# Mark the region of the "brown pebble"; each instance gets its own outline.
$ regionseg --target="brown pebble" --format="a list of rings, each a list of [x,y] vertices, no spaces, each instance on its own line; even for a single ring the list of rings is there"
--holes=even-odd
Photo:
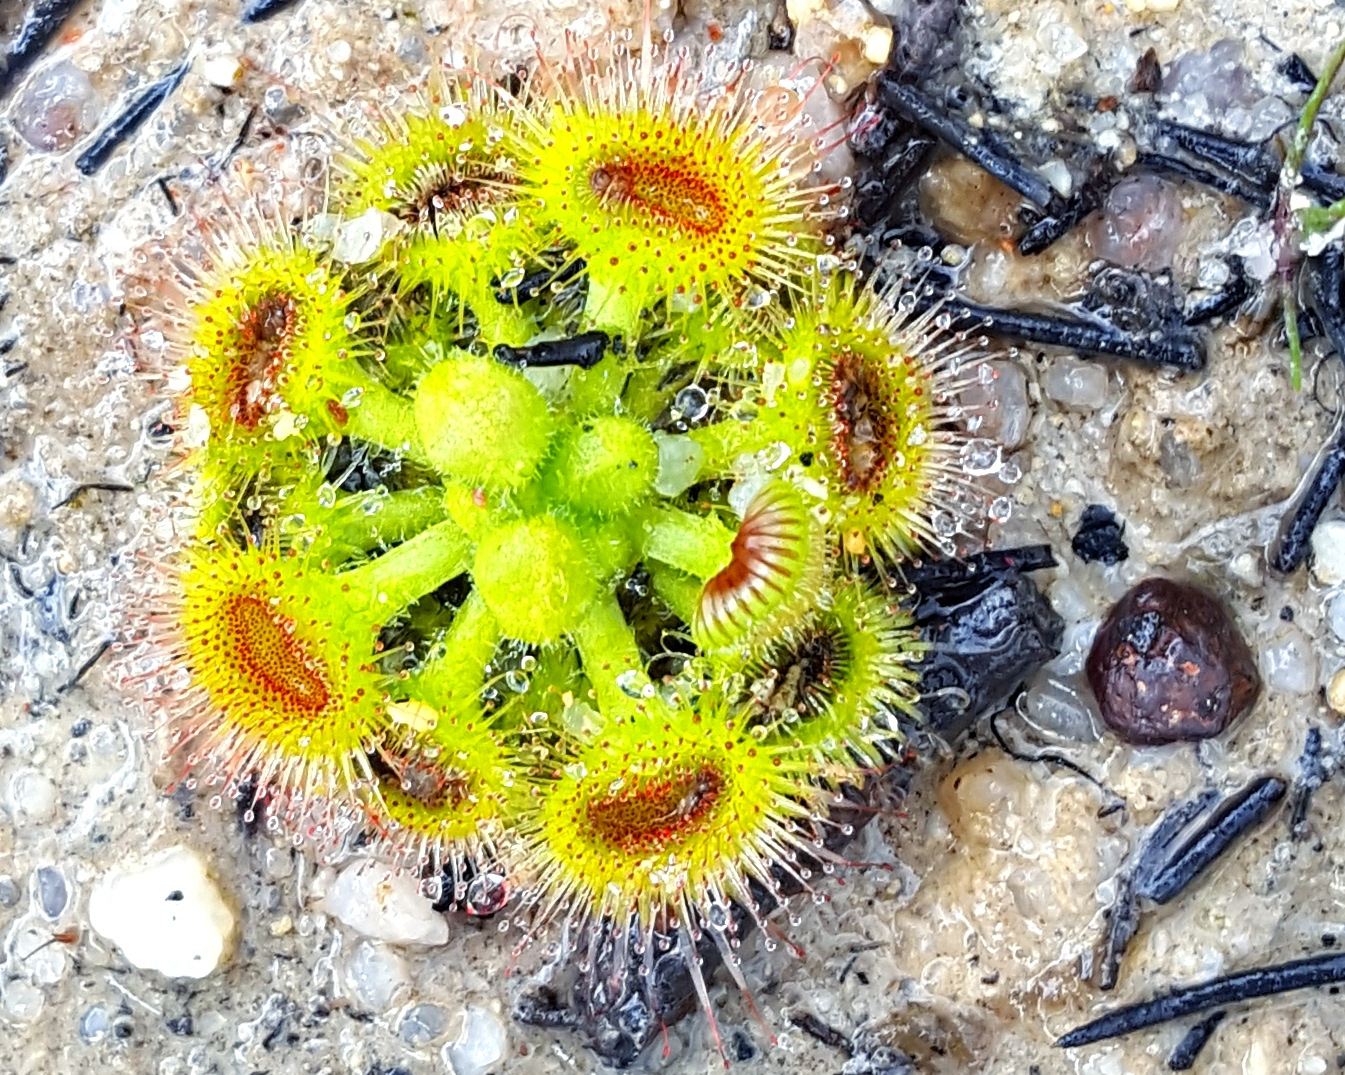
[[[1128,84],[1128,90],[1133,93],[1153,93],[1158,91],[1162,84],[1162,73],[1155,49],[1151,47],[1139,58],[1136,68]]]
[[[1164,578],[1152,578],[1141,581],[1117,602],[1099,629],[1086,663],[1087,677],[1107,726],[1127,743],[1148,745],[1216,736],[1254,703],[1261,685],[1255,659],[1219,598],[1196,586]]]
[[[925,172],[919,187],[920,209],[942,235],[964,245],[982,241],[999,242],[1013,237],[1017,228],[1017,212],[1023,201],[1021,196],[972,162],[960,157],[948,157],[937,161]]]

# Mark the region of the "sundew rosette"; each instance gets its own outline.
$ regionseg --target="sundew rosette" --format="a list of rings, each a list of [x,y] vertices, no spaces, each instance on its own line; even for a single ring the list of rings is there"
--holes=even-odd
[[[841,211],[832,203],[836,190],[816,180],[815,133],[802,113],[772,104],[770,96],[750,89],[741,70],[721,81],[645,39],[637,57],[624,45],[593,53],[573,41],[560,64],[540,63],[526,98],[519,99],[509,145],[516,162],[519,204],[540,231],[586,265],[588,322],[620,336],[635,336],[644,312],[661,303],[667,316],[705,315],[709,307],[757,309],[795,287],[813,258],[829,244],[822,228]]]
[[[812,871],[837,865],[823,840],[840,786],[861,784],[894,756],[887,744],[914,710],[918,641],[906,613],[860,570],[876,556],[881,570],[937,543],[932,515],[965,491],[954,402],[962,344],[917,304],[905,281],[878,288],[833,269],[826,228],[841,212],[817,172],[813,132],[773,89],[751,91],[741,70],[720,81],[645,41],[637,55],[620,46],[542,63],[511,92],[470,75],[437,71],[337,135],[328,211],[340,217],[334,248],[362,216],[396,223],[357,260],[339,260],[312,223],[226,215],[208,228],[169,317],[182,417],[206,429],[190,461],[204,476],[188,495],[195,529],[155,571],[133,626],[150,695],[181,773],[236,793],[250,787],[304,839],[343,838],[353,817],[370,852],[451,884],[450,902],[467,907],[469,881],[489,876],[492,899],[508,892],[529,939],[556,927],[591,968],[603,937],[652,952],[669,935],[687,955],[702,1003],[710,1007],[694,951],[709,929],[741,986],[733,921],[765,925],[755,894],[810,890]],[[380,464],[348,482],[343,463],[365,453]]]

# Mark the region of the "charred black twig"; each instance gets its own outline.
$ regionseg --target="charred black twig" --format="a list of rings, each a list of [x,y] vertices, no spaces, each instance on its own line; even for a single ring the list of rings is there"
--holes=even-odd
[[[1048,182],[1001,149],[987,132],[979,131],[962,121],[941,112],[933,102],[914,87],[899,83],[889,75],[880,74],[877,79],[877,93],[879,101],[935,135],[1041,209],[1045,209],[1051,204],[1054,194]]]
[[[1224,1009],[1214,1012],[1191,1027],[1187,1033],[1173,1050],[1167,1062],[1170,1071],[1185,1071],[1190,1069],[1199,1053],[1205,1046],[1215,1030],[1223,1021],[1228,1013]]]
[[[1017,249],[1020,254],[1029,256],[1041,253],[1101,206],[1105,195],[1105,187],[1097,182],[1086,184],[1071,198],[1054,207],[1051,213],[1032,224],[1017,242]]]
[[[1282,525],[1278,544],[1271,557],[1271,567],[1278,572],[1288,574],[1296,570],[1306,558],[1312,533],[1345,474],[1345,427],[1341,428],[1335,439],[1322,449],[1318,463],[1297,503]],[[1337,243],[1329,246],[1309,264],[1307,279],[1310,307],[1341,360],[1345,362],[1345,250]]]
[[[190,67],[190,59],[139,94],[122,113],[115,118],[95,136],[93,143],[77,158],[76,166],[83,175],[90,176],[97,172],[124,141],[135,133],[182,81]]]
[[[155,180],[155,184],[163,196],[174,216],[180,215],[180,208],[168,184],[167,178],[161,176]]]
[[[1309,262],[1308,282],[1311,307],[1341,361],[1345,363],[1345,251],[1339,243],[1328,246],[1317,258]]]
[[[4,96],[15,82],[28,68],[78,5],[78,0],[38,0],[27,13],[21,26],[13,39],[5,49],[3,57],[4,63],[0,70],[0,97]]]
[[[838,977],[838,983],[843,985],[861,955],[867,952],[876,950],[882,946],[876,942],[870,942],[863,944],[850,946],[851,956],[842,969]],[[860,971],[857,976],[863,984],[868,984],[868,978]]]
[[[234,139],[230,145],[210,159],[208,163],[208,169],[211,176],[218,176],[229,162],[245,144],[249,136],[258,111],[258,106],[253,105],[246,114]]]
[[[1284,783],[1267,775],[1216,804],[1217,792],[1208,788],[1195,798],[1173,804],[1152,827],[1135,854],[1133,868],[1121,878],[1116,898],[1109,910],[1109,924],[1098,972],[1098,986],[1110,991],[1118,982],[1120,963],[1139,926],[1139,897],[1146,897],[1161,905],[1176,897],[1242,834],[1259,822],[1284,793]],[[1203,821],[1187,840],[1174,848],[1180,836],[1203,815]]]
[[[134,486],[124,483],[105,481],[90,481],[76,484],[71,491],[52,506],[53,510],[69,505],[84,492],[93,490],[111,492],[126,493],[134,491]]]
[[[1178,158],[1155,152],[1140,153],[1135,162],[1136,169],[1199,183],[1234,197],[1261,210],[1269,209],[1272,199],[1272,193],[1261,189],[1249,181],[1238,176],[1221,174],[1192,165]]]
[[[788,1018],[790,1024],[818,1042],[843,1052],[847,1057],[853,1055],[853,1048],[850,1040],[840,1031],[830,1026],[813,1014],[804,1012],[802,1013],[791,1013]]]
[[[1201,984],[1172,990],[1151,1000],[1122,1007],[1078,1027],[1056,1040],[1055,1047],[1073,1048],[1120,1036],[1142,1029],[1232,1004],[1295,990],[1345,981],[1345,952],[1321,954],[1281,964],[1226,975]]]
[[[1130,942],[1138,931],[1140,923],[1139,901],[1135,892],[1134,874],[1126,873],[1118,876],[1116,897],[1106,912],[1108,922],[1107,931],[1102,943],[1102,951],[1096,974],[1097,986],[1104,991],[1109,991],[1115,987],[1118,981],[1121,962]]]
[[[937,139],[920,130],[902,124],[900,129],[909,132],[905,137],[897,138],[891,151],[865,163],[861,168],[856,182],[855,218],[865,229],[876,230],[891,217],[898,201],[908,187],[923,170],[937,143]],[[858,136],[852,140],[852,148],[860,141]]]
[[[240,20],[245,23],[257,23],[267,19],[293,4],[296,0],[248,0],[240,14]]]
[[[1345,177],[1313,161],[1305,161],[1302,166],[1300,176],[1303,187],[1312,192],[1321,196],[1331,203],[1345,198]]]
[[[1312,533],[1345,474],[1345,427],[1326,448],[1300,500],[1283,524],[1278,544],[1270,558],[1271,567],[1277,572],[1286,575],[1296,570],[1306,558]]]
[[[1281,168],[1281,161],[1265,142],[1253,143],[1227,137],[1167,120],[1160,120],[1157,127],[1160,137],[1167,139],[1201,161],[1216,165],[1240,178],[1269,197],[1278,181]]]
[[[1287,790],[1284,782],[1275,776],[1262,776],[1240,791],[1224,799],[1210,814],[1195,833],[1171,854],[1164,866],[1138,886],[1139,893],[1159,904],[1166,904],[1182,892],[1240,837],[1264,819]]]
[[[94,653],[82,663],[69,680],[56,689],[58,694],[64,694],[75,688],[110,649],[112,645],[112,639],[104,639],[99,644]]]
[[[1140,849],[1134,873],[1137,888],[1147,891],[1153,878],[1163,869],[1170,857],[1169,850],[1183,830],[1202,814],[1207,812],[1218,797],[1217,790],[1208,788],[1195,798],[1179,802],[1171,806],[1153,826]]]
[[[501,343],[494,348],[494,356],[500,363],[516,368],[548,368],[576,365],[586,370],[591,369],[601,360],[611,344],[610,336],[600,331],[589,331],[566,339],[542,342],[517,348]]]
[[[1156,339],[1152,334],[1126,332],[1100,320],[1085,320],[1043,315],[1023,311],[1003,310],[954,299],[945,302],[944,307],[952,316],[956,328],[971,330],[977,329],[1032,344],[1061,346],[1075,351],[1124,357],[1150,365],[1170,366],[1189,373],[1204,369],[1206,359],[1200,341],[1194,333],[1167,333]]]
[[[1230,279],[1223,289],[1206,297],[1193,305],[1185,314],[1183,319],[1185,324],[1192,327],[1206,323],[1218,317],[1227,316],[1239,308],[1253,293],[1253,288],[1243,269],[1241,259],[1232,261]]]
[[[1049,569],[1059,566],[1051,547],[1045,544],[998,550],[990,550],[960,559],[936,560],[905,568],[903,573],[906,581],[920,593],[922,603],[939,599],[941,591],[988,578],[1003,579],[1011,575]],[[927,611],[918,605],[915,611],[917,619]]]
[[[556,269],[541,269],[525,275],[518,284],[505,288],[499,279],[491,280],[491,286],[495,288],[495,300],[503,305],[514,305],[536,297],[540,294],[542,288],[552,284],[564,283],[581,275],[586,270],[586,263],[581,259],[574,259]]]
[[[1325,782],[1329,774],[1322,757],[1323,745],[1320,728],[1313,726],[1308,730],[1303,751],[1298,760],[1296,778],[1292,789],[1289,828],[1294,839],[1301,839],[1306,833],[1306,820],[1311,797]]]

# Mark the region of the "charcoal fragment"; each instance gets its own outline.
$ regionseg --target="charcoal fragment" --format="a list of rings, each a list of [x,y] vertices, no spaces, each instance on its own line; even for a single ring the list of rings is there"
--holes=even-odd
[[[756,1048],[748,1036],[740,1029],[735,1029],[731,1041],[731,1055],[733,1060],[740,1062],[751,1060],[756,1056]]]
[[[1254,657],[1219,599],[1195,585],[1162,578],[1149,578],[1139,583],[1114,606],[1098,632],[1086,664],[1087,676],[1106,725],[1122,739],[1133,744],[1148,745],[1216,736],[1253,703],[1262,687]]]
[[[777,0],[773,14],[768,26],[768,50],[788,52],[792,49],[795,36],[795,28],[789,17],[785,0]]]
[[[1070,544],[1075,555],[1085,562],[1100,562],[1108,566],[1124,561],[1128,558],[1129,550],[1123,539],[1124,525],[1111,510],[1102,505],[1093,504],[1086,507],[1081,518],[1079,527]]]
[[[980,570],[963,575],[950,574],[946,568],[964,566],[966,562],[938,562],[908,573],[920,596],[913,614],[924,638],[932,648],[919,666],[921,705],[931,729],[952,743],[982,714],[1002,703],[1024,680],[1059,652],[1064,622],[1023,571],[1055,565],[1047,549],[1044,560],[1031,548],[981,555]]]
[[[166,1022],[167,1027],[171,1033],[177,1036],[191,1036],[194,1032],[194,1022],[192,1016],[185,1013],[179,1016],[169,1018]]]

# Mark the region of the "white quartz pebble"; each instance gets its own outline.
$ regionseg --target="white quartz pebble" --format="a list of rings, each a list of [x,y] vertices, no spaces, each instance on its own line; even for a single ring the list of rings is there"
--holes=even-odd
[[[1311,538],[1312,562],[1312,575],[1323,585],[1331,586],[1345,581],[1345,520],[1326,520],[1317,526]]]
[[[1317,678],[1317,659],[1313,646],[1304,633],[1296,628],[1289,628],[1262,650],[1261,663],[1266,684],[1270,690],[1293,694],[1308,694],[1316,688]]]
[[[483,1075],[495,1068],[504,1056],[506,1037],[505,1029],[498,1017],[487,1009],[472,1006],[467,1008],[462,1031],[457,1040],[444,1047],[443,1054],[456,1075]]]
[[[405,961],[393,951],[380,944],[364,941],[354,947],[346,967],[347,982],[353,994],[363,1007],[374,1012],[381,1012],[387,1009],[400,989],[408,982],[408,973]]]
[[[366,859],[348,864],[338,876],[323,899],[325,910],[363,936],[398,944],[441,945],[448,940],[448,926],[443,916],[433,910],[432,903],[421,894],[418,879],[413,875]]]
[[[1337,639],[1345,641],[1345,591],[1336,593],[1331,599],[1327,611],[1327,621],[1333,633]]]
[[[1044,388],[1048,397],[1066,406],[1092,410],[1100,408],[1105,405],[1108,393],[1109,375],[1105,366],[1063,356],[1052,362],[1044,377]]]
[[[8,1016],[16,1022],[30,1023],[37,1019],[44,1007],[45,997],[41,989],[22,979],[14,979],[4,983],[0,991],[0,1005]]]
[[[118,947],[133,965],[171,977],[200,978],[208,976],[228,958],[233,946],[236,922],[234,914],[207,873],[206,864],[199,854],[187,847],[174,847],[141,863],[105,875],[91,890],[88,915],[93,929]]]
[[[7,790],[6,805],[12,821],[18,826],[29,827],[41,826],[54,818],[58,804],[58,792],[55,783],[46,775],[34,768],[27,767],[17,770],[11,778]]]
[[[213,53],[207,56],[202,65],[202,74],[206,81],[217,87],[228,88],[236,84],[244,73],[238,55],[230,51]]]

